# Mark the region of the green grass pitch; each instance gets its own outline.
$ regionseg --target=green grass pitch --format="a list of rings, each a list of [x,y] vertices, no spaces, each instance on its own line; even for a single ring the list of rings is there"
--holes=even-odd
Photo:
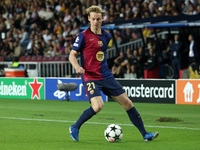
[[[94,150],[143,150],[195,150],[200,149],[200,144],[199,140],[200,136],[200,106],[186,105],[164,104],[138,103],[133,103],[141,115],[147,131],[153,132],[158,131],[160,135],[155,140],[148,142],[144,142],[142,137],[136,127],[132,126],[127,114],[119,104],[115,102],[106,102],[103,110],[92,118],[82,126],[80,131],[79,142],[76,142],[71,139],[68,130],[70,125],[74,123],[86,108],[91,107],[89,102],[71,102],[64,101],[64,102],[49,100],[33,100],[11,99],[0,99],[0,149],[3,150]],[[104,129],[111,123],[119,124],[123,128],[124,135],[121,141],[117,143],[108,143],[104,137]],[[163,117],[174,118],[164,122],[156,121],[156,120]]]

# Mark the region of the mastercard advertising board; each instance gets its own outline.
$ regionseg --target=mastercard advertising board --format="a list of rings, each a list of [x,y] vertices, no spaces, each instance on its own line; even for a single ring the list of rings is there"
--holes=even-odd
[[[193,80],[189,79],[191,80],[177,80],[176,93],[176,104],[180,104],[195,105],[200,105],[200,80]]]

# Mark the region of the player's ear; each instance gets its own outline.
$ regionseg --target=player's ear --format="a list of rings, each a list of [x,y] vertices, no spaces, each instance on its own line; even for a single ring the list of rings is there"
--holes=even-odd
[[[90,21],[90,16],[88,14],[88,21]]]

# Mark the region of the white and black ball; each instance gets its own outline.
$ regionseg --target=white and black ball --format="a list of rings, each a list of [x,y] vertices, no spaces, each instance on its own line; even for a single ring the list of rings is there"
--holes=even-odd
[[[115,124],[111,124],[109,125],[108,125],[104,132],[104,137],[105,135],[106,140],[112,143],[114,142],[118,142],[122,139],[123,135],[123,131],[121,127],[119,125]]]

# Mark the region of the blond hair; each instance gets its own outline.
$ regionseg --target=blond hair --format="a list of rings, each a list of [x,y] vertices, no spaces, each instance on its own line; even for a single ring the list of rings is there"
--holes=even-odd
[[[90,6],[90,7],[86,9],[86,13],[90,16],[90,14],[91,12],[100,13],[102,14],[102,17],[105,13],[106,12],[102,10],[101,7],[94,5]]]

